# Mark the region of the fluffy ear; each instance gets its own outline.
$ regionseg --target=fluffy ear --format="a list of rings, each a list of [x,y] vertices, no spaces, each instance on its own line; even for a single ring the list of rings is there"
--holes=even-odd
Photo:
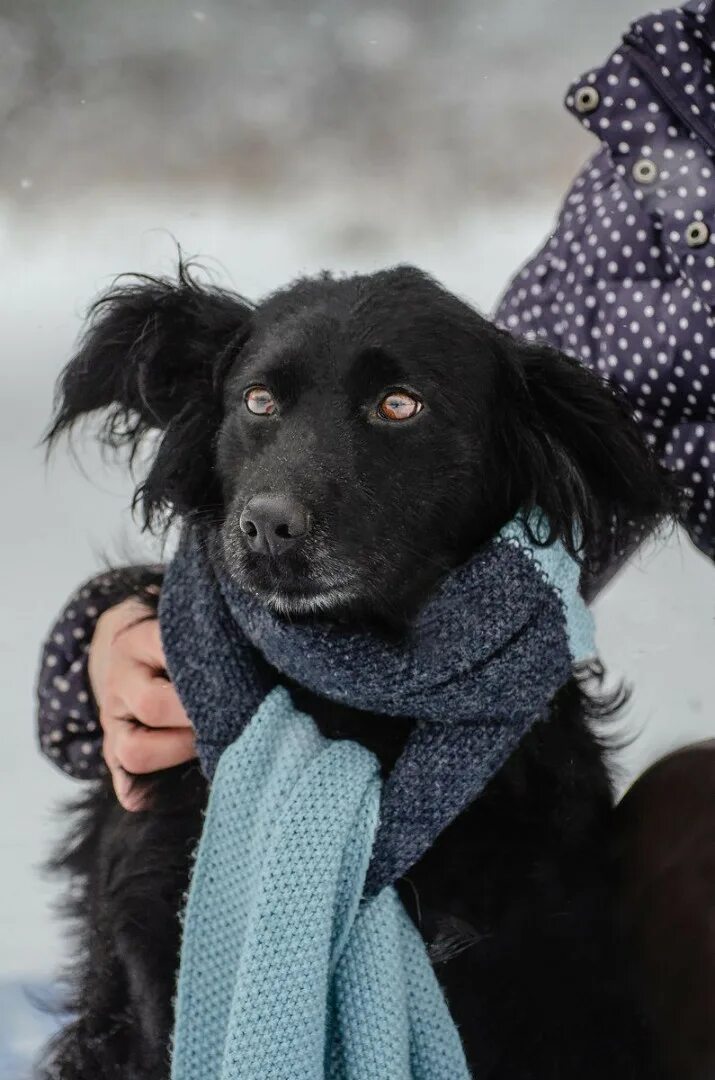
[[[147,477],[137,491],[134,500],[141,503],[147,525],[166,512],[182,514],[221,501],[214,469],[213,445],[221,419],[221,383],[228,364],[248,336],[252,307],[237,295],[196,282],[182,263],[175,280],[137,276],[116,285],[94,303],[77,352],[61,374],[56,391],[54,416],[45,440],[50,450],[60,435],[89,413],[103,413],[99,439],[114,450],[127,445],[132,460],[144,436],[155,429],[162,432]]]
[[[505,335],[502,342],[510,386],[509,398],[516,408],[503,428],[502,452],[511,463],[510,472],[520,505],[544,509],[552,524],[552,539],[561,538],[573,552],[581,555],[588,571],[597,575],[614,554],[631,549],[664,519],[678,509],[679,497],[675,483],[650,450],[625,397],[576,360],[544,345],[518,342]]]

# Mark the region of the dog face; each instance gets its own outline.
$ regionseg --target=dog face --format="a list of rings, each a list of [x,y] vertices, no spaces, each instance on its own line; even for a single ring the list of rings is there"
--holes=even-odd
[[[441,576],[490,538],[520,508],[542,507],[552,523],[552,533],[574,548],[579,534],[587,558],[628,529],[650,527],[666,507],[665,484],[622,402],[577,363],[543,347],[516,342],[421,272],[407,267],[364,276],[305,279],[251,307],[237,296],[198,285],[182,268],[177,283],[144,279],[101,298],[81,348],[63,374],[51,440],[86,412],[105,409],[104,439],[115,446],[128,442],[133,451],[148,429],[164,432],[140,496],[149,521],[164,509],[220,530],[228,567],[241,585],[285,615],[360,613],[398,624],[417,610]]]
[[[434,581],[494,529],[495,513],[481,480],[487,461],[489,419],[496,411],[497,363],[474,312],[421,276],[402,273],[307,283],[277,295],[254,312],[250,337],[239,347],[226,376],[216,458],[222,490],[224,547],[229,565],[241,584],[281,611],[288,613],[356,607],[401,610],[429,590]]]

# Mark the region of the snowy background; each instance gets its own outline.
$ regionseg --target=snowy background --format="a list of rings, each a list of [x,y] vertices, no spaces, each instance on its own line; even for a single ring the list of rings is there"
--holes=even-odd
[[[170,271],[178,240],[187,254],[200,254],[219,281],[255,296],[302,272],[375,268],[406,259],[419,265],[488,312],[510,276],[548,232],[565,186],[594,145],[560,104],[568,83],[608,53],[640,6],[629,0],[534,0],[530,3],[447,0],[366,4],[341,0],[225,0],[200,9],[164,0],[111,4],[106,0],[0,0],[0,479],[3,501],[1,650],[3,752],[0,756],[0,1080],[16,1080],[47,1023],[27,1002],[43,995],[64,955],[63,929],[50,912],[57,891],[39,869],[62,825],[62,804],[77,788],[42,759],[35,748],[33,690],[39,640],[70,590],[108,557],[145,556],[146,549],[127,512],[129,485],[120,471],[103,468],[89,446],[82,458],[87,478],[60,452],[47,470],[37,444],[49,414],[53,380],[69,353],[89,300],[123,270]],[[624,573],[598,605],[601,650],[614,676],[625,675],[636,689],[623,728],[638,736],[617,762],[622,787],[650,761],[676,745],[715,734],[715,572],[677,535]]]

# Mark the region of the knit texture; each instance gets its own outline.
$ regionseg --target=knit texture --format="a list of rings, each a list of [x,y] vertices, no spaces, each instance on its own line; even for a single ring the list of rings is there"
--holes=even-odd
[[[431,597],[403,642],[389,642],[368,631],[354,631],[327,621],[291,623],[270,612],[232,580],[216,537],[188,528],[166,574],[161,594],[160,619],[168,669],[196,730],[198,750],[204,770],[211,778],[221,753],[242,734],[264,697],[283,675],[324,698],[385,716],[413,718],[415,727],[382,791],[380,819],[367,878],[367,889],[372,895],[405,874],[449,823],[482,791],[535,722],[546,717],[554,694],[570,679],[574,664],[594,655],[592,619],[578,592],[579,566],[559,541],[545,549],[537,541],[545,522],[537,513],[527,523],[517,518],[467,563],[450,573]]]
[[[216,770],[186,910],[176,1013],[172,1076],[174,1080],[456,1080],[469,1077],[459,1037],[419,934],[391,886],[369,901],[362,898],[380,806],[379,766],[374,756],[354,742],[325,740],[310,718],[296,710],[287,691],[276,687],[264,701],[239,739],[225,751]]]

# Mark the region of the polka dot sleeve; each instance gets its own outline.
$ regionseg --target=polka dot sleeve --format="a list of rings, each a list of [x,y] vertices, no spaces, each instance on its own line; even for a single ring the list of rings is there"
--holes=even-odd
[[[568,191],[552,234],[511,283],[498,308],[496,320],[517,336],[544,341],[574,356],[624,392],[647,439],[667,468],[674,471],[689,499],[682,521],[699,550],[715,559],[715,77],[713,26],[715,3],[693,0],[684,6],[638,19],[603,65],[584,73],[567,92],[566,107],[601,144]]]
[[[95,779],[104,774],[105,768],[101,752],[102,734],[87,671],[89,645],[99,616],[106,610],[134,593],[144,579],[156,582],[158,574],[157,568],[129,572],[125,570],[110,571],[88,581],[72,596],[53,627],[43,647],[37,684],[38,720],[38,734],[41,751],[63,772],[76,778]]]

